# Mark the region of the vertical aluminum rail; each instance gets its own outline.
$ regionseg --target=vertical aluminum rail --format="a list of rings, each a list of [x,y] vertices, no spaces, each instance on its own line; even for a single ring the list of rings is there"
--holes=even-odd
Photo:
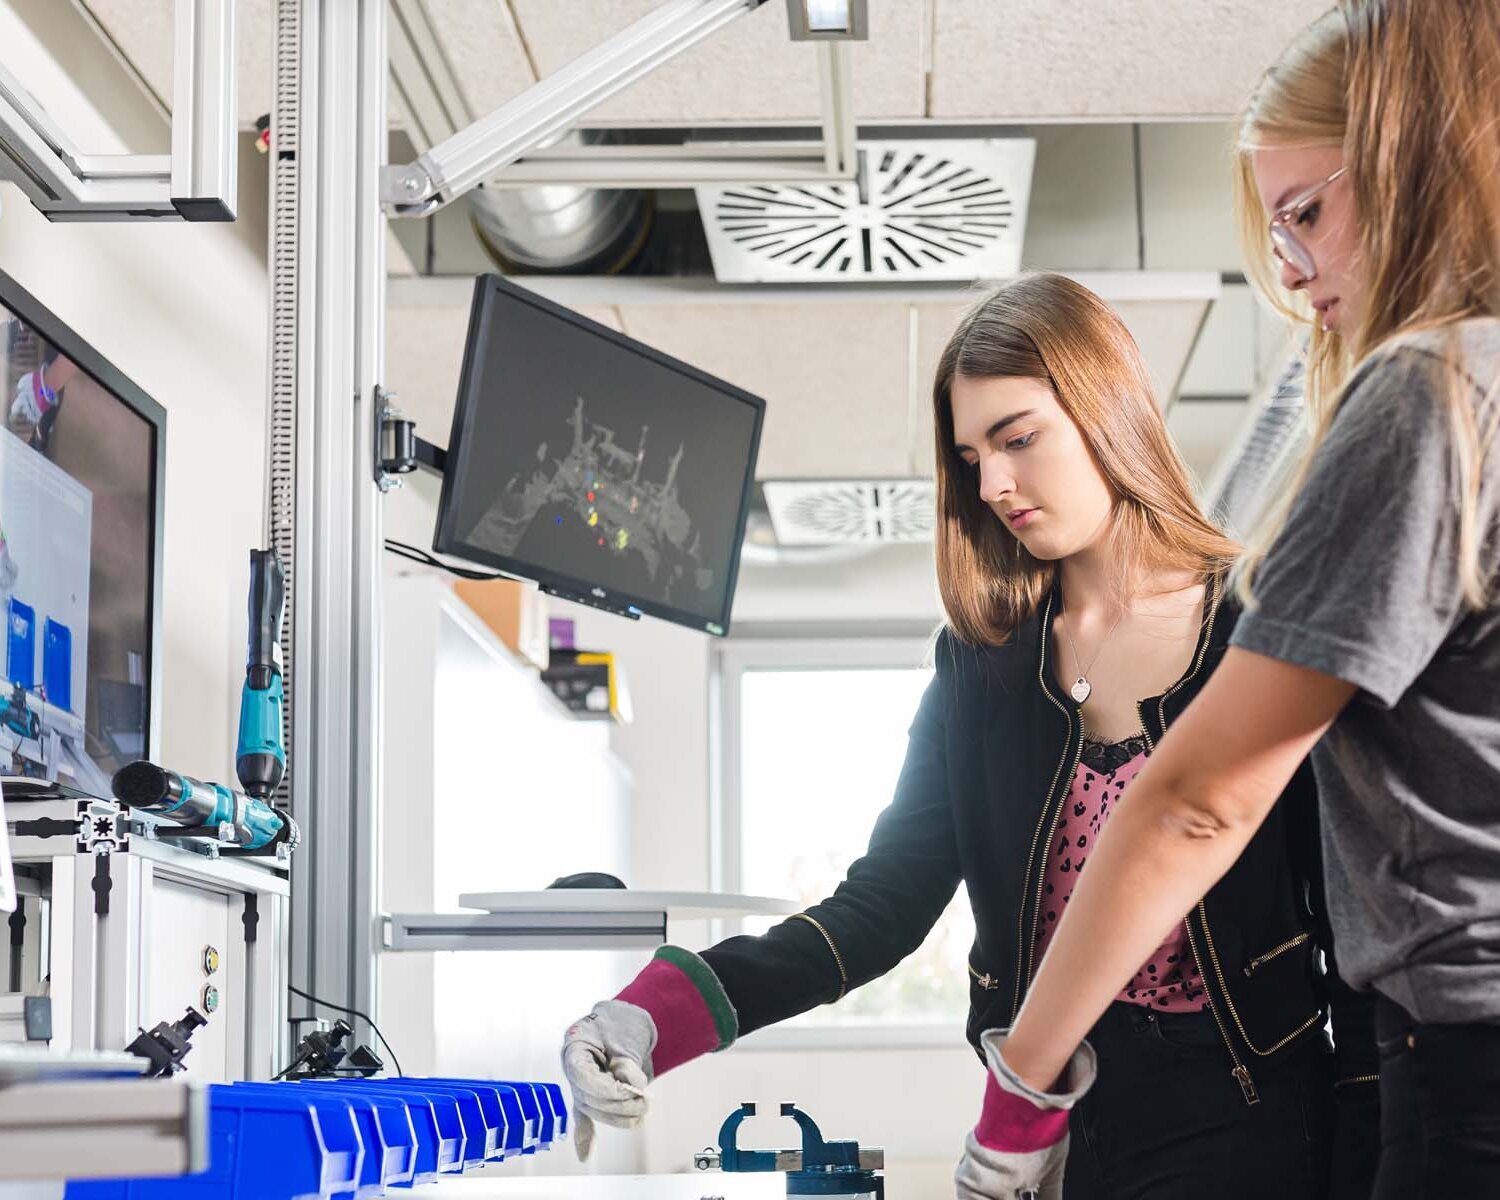
[[[278,0],[276,97],[273,124],[271,487],[271,537],[288,569],[288,637],[290,803],[305,840],[293,863],[290,982],[335,1005],[372,1012],[375,1006],[380,806],[380,564],[382,520],[374,469],[376,388],[383,365],[385,286],[385,223],[377,188],[386,153],[386,0]]]

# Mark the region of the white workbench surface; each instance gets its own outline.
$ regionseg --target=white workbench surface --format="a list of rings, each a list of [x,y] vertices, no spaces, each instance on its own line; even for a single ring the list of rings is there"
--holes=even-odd
[[[778,1173],[724,1175],[720,1172],[686,1173],[645,1176],[590,1175],[519,1177],[507,1175],[503,1164],[490,1170],[474,1171],[448,1181],[423,1185],[412,1193],[413,1200],[563,1200],[702,1200],[708,1196],[728,1200],[785,1200],[785,1175]]]

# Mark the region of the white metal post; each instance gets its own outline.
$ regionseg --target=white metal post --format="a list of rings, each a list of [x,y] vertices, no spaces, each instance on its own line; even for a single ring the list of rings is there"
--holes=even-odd
[[[291,803],[305,840],[293,863],[291,983],[334,1004],[370,1012],[375,1006],[376,909],[378,898],[380,563],[382,524],[374,467],[375,431],[374,393],[382,367],[386,224],[377,193],[386,137],[386,0],[278,0],[277,109],[270,148],[282,170],[273,193],[272,534],[287,566],[293,638],[287,671],[291,684]]]

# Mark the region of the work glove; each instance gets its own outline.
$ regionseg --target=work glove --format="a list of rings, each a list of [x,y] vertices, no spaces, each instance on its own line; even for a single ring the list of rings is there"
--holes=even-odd
[[[586,1159],[592,1146],[596,1121],[626,1129],[639,1125],[648,1107],[644,1091],[649,1080],[699,1056],[725,1048],[738,1036],[738,1018],[717,976],[699,956],[679,947],[668,945],[659,949],[644,969],[616,998],[596,1004],[588,1016],[568,1027],[563,1046],[563,1070],[575,1097],[575,1144],[580,1160]]]
[[[1064,1168],[1069,1146],[1068,1112],[1092,1085],[1098,1072],[1094,1050],[1085,1042],[1071,1057],[1055,1092],[1039,1092],[1022,1081],[1007,1065],[1001,1053],[1009,1030],[989,1030],[979,1040],[990,1070],[980,1120],[965,1138],[965,1151],[954,1174],[957,1200],[1061,1200]]]
[[[616,999],[599,1002],[590,1013],[567,1028],[562,1053],[562,1070],[572,1092],[574,1104],[574,1144],[580,1161],[588,1159],[593,1144],[596,1121],[620,1128],[635,1128],[643,1120],[648,1106],[645,1090],[652,1076],[651,1053],[657,1041],[656,1023],[645,1009],[626,1001]]]

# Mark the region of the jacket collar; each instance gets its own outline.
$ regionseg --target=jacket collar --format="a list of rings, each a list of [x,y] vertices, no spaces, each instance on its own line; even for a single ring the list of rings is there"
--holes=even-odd
[[[1211,647],[1227,639],[1230,623],[1218,620],[1223,605],[1227,582],[1223,574],[1212,576],[1207,582],[1200,629],[1192,658],[1182,677],[1161,695],[1141,698],[1141,707],[1159,704],[1197,676]],[[1040,685],[1052,699],[1070,713],[1077,715],[1082,707],[1070,694],[1062,689],[1050,667],[1052,617],[1060,600],[1060,584],[1055,580],[1038,611],[1025,626],[1035,644],[1033,656]]]

